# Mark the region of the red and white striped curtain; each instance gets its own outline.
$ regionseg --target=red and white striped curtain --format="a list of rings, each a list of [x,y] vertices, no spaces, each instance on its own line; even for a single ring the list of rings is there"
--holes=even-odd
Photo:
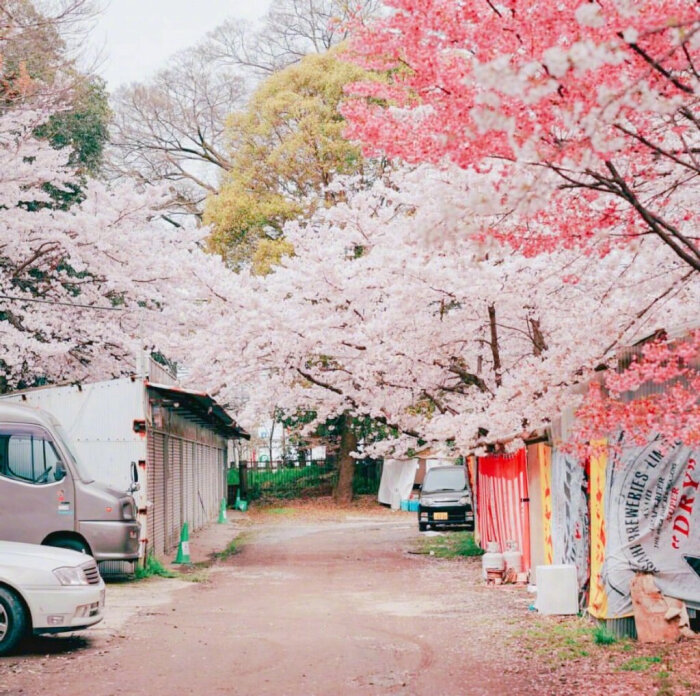
[[[506,551],[506,541],[515,540],[523,556],[523,566],[526,571],[530,564],[529,504],[525,448],[511,455],[491,455],[478,458],[477,477],[477,505],[478,525],[481,543],[484,548],[489,541],[498,541],[501,551]]]

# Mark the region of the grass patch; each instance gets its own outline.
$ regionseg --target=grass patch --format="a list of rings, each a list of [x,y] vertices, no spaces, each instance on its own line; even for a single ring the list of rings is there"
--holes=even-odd
[[[140,580],[156,576],[167,578],[175,578],[179,576],[179,574],[172,571],[167,568],[153,556],[149,555],[142,566],[136,566],[134,573],[135,579]]]
[[[282,516],[287,515],[293,515],[295,511],[293,508],[287,508],[284,507],[280,508],[269,508],[265,511],[269,514]]]
[[[421,537],[418,543],[417,553],[433,555],[439,558],[476,557],[483,555],[484,551],[475,542],[473,532],[452,532],[440,536],[430,537]]]
[[[535,625],[521,631],[514,632],[513,637],[520,646],[524,645],[531,654],[552,664],[559,664],[565,661],[588,657],[596,650],[593,637],[594,630],[589,621],[582,618],[559,623],[548,623],[538,621]]]
[[[214,554],[213,555],[215,560],[220,561],[224,561],[241,552],[242,545],[244,540],[244,534],[239,534],[238,536],[231,540],[223,550]]]
[[[205,567],[194,567],[194,568],[184,571],[178,574],[179,579],[189,582],[196,583],[201,583],[209,581],[209,570]]]
[[[608,630],[605,626],[599,625],[593,629],[593,639],[596,645],[611,645],[617,642],[617,638],[611,633]]]
[[[644,671],[654,664],[661,663],[661,657],[655,656],[636,656],[629,659],[620,665],[619,669],[623,671]]]

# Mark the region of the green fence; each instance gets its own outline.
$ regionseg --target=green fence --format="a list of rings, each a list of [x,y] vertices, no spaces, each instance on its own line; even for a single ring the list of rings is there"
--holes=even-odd
[[[331,494],[337,480],[337,470],[334,464],[322,462],[306,466],[297,467],[259,468],[253,464],[247,470],[248,500],[254,500],[265,497],[276,498],[314,497]],[[356,464],[353,486],[355,494],[377,494],[381,475],[381,462],[373,460],[359,460]],[[230,476],[229,483],[234,483]]]

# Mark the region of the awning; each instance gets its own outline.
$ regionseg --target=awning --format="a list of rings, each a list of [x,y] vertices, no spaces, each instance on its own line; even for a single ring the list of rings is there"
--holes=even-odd
[[[201,425],[207,425],[220,435],[227,438],[235,438],[250,439],[250,434],[237,424],[233,418],[210,396],[206,393],[181,388],[175,386],[158,384],[146,381],[146,386],[149,391],[158,394],[164,407],[177,407],[183,414],[187,412],[188,419]]]

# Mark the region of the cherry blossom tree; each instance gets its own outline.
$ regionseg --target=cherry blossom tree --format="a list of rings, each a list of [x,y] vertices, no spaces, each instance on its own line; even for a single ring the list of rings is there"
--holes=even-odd
[[[564,247],[575,247],[600,256],[619,244],[633,245],[647,235],[668,246],[693,270],[700,270],[698,239],[698,177],[700,8],[691,0],[618,0],[543,2],[532,0],[460,2],[449,0],[387,0],[392,11],[387,17],[358,28],[353,44],[357,60],[365,67],[393,71],[389,84],[358,84],[350,92],[357,97],[343,109],[351,124],[348,134],[363,141],[369,153],[381,152],[411,162],[441,162],[447,160],[485,174],[481,192],[495,213],[484,221],[481,232],[532,254]],[[507,224],[515,211],[518,224]]]
[[[383,153],[410,162],[453,163],[473,174],[467,194],[472,218],[469,233],[476,241],[502,244],[531,256],[578,248],[596,264],[623,247],[633,254],[651,241],[672,251],[686,267],[685,281],[696,284],[700,264],[697,199],[698,194],[700,14],[697,3],[686,0],[656,0],[541,3],[530,0],[460,3],[449,0],[388,0],[392,11],[385,17],[358,27],[353,43],[356,60],[365,67],[392,71],[389,84],[357,84],[349,90],[354,97],[344,108],[349,135],[363,141],[367,154]],[[588,438],[623,426],[638,439],[658,430],[669,439],[697,440],[700,418],[693,395],[695,380],[686,374],[662,397],[629,399],[612,374],[604,391],[594,386],[591,398],[581,413]],[[652,359],[652,353],[675,350],[660,339],[623,379],[635,382],[634,391],[663,379],[671,362],[683,373],[694,362],[685,354],[699,346],[693,338],[675,358]],[[683,324],[686,307],[646,333]],[[620,325],[632,341],[641,336],[627,331],[636,321],[631,315]],[[650,316],[641,306],[639,316]]]
[[[315,412],[320,421],[345,413],[371,416],[397,437],[385,445],[404,450],[420,440],[451,441],[466,451],[494,442],[513,439],[548,423],[561,409],[582,399],[572,392],[638,333],[691,315],[700,298],[684,264],[666,246],[660,250],[651,239],[641,239],[635,248],[613,248],[594,265],[579,249],[558,249],[530,258],[477,239],[481,221],[469,207],[474,173],[455,167],[443,169],[423,165],[362,190],[352,181],[339,180],[333,185],[352,193],[346,202],[317,212],[309,223],[289,224],[285,230],[296,252],[267,277],[210,275],[207,312],[192,310],[185,323],[199,350],[190,350],[192,375],[226,398],[241,383],[251,384],[246,409],[251,415],[273,403],[289,414],[298,409]],[[225,378],[213,379],[212,364],[225,365]]]
[[[646,343],[637,350],[625,351],[625,366],[606,375],[602,382],[592,381],[589,387],[587,399],[576,413],[577,419],[571,444],[574,449],[585,455],[596,448],[589,445],[604,433],[624,432],[626,443],[645,445],[651,432],[661,435],[661,447],[667,447],[677,440],[689,445],[700,445],[700,404],[698,397],[700,386],[700,372],[697,368],[697,357],[700,352],[700,330],[695,329],[679,337],[669,337],[665,333]]]
[[[158,203],[164,196],[154,191],[138,193],[130,185],[108,188],[96,181],[82,183],[80,202],[68,207],[58,206],[50,193],[61,192],[75,177],[75,172],[66,164],[69,153],[54,149],[33,135],[39,125],[46,122],[49,112],[38,103],[33,107],[17,105],[0,116],[0,332],[3,344],[2,367],[2,389],[31,384],[35,379],[60,380],[113,375],[130,370],[134,349],[148,342],[149,327],[158,323],[162,304],[177,298],[173,291],[183,280],[183,274],[197,265],[197,260],[210,261],[195,245],[203,231],[185,227],[175,234],[158,221]]]

